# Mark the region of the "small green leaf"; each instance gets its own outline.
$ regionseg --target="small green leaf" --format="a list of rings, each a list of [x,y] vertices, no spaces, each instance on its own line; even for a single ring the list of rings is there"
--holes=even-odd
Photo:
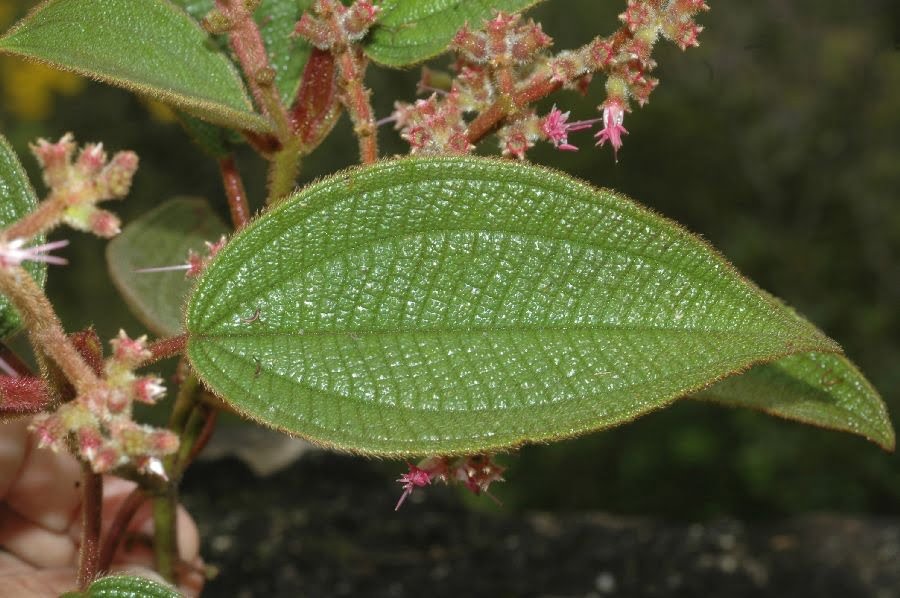
[[[193,284],[182,271],[143,273],[135,271],[142,268],[184,264],[190,249],[206,255],[205,241],[215,242],[228,230],[205,200],[181,198],[166,202],[125,227],[122,233],[109,243],[106,254],[108,266],[113,282],[139,320],[157,335],[170,336],[180,334],[183,306]]]
[[[694,394],[690,398],[717,402],[731,406],[750,407],[774,415],[822,427],[854,433],[869,439],[887,450],[894,450],[895,435],[884,404],[877,392],[852,363],[840,354],[806,353],[785,357],[772,363],[756,365],[745,373],[727,378],[704,390]]]
[[[224,54],[210,47],[208,35],[183,12],[166,0],[48,0],[38,6],[0,39],[0,52],[17,55],[81,74],[162,100],[212,122],[229,127],[268,131],[270,127],[266,120],[255,112],[236,69]]]
[[[182,111],[177,111],[176,116],[183,129],[194,142],[207,154],[217,160],[221,159],[230,154],[232,150],[229,146],[229,130],[214,125],[192,116]]]
[[[202,276],[186,308],[187,355],[201,379],[239,411],[268,425],[341,449],[382,456],[483,452],[568,437],[624,423],[751,365],[799,352],[840,350],[831,340],[740,276],[718,253],[677,225],[614,193],[595,189],[565,175],[523,164],[479,158],[402,159],[344,172],[307,187],[251,224],[223,249]]]
[[[294,27],[302,15],[312,4],[312,0],[263,0],[253,14],[269,56],[269,64],[276,72],[275,84],[285,105],[290,106],[296,96],[303,70],[312,48],[304,39],[292,36]],[[184,9],[199,22],[214,8],[215,0],[172,0]],[[226,36],[220,36],[222,45],[227,47]]]
[[[85,592],[70,592],[62,597],[83,598],[181,598],[182,594],[173,588],[155,581],[139,576],[115,575],[99,579],[91,584]]]
[[[484,21],[492,17],[496,11],[513,12],[521,11],[536,3],[537,0],[386,0],[380,4],[381,12],[378,23],[365,43],[365,50],[368,56],[378,63],[393,67],[404,67],[426,60],[446,51],[455,34],[468,22],[472,28],[480,28]]]
[[[17,220],[35,208],[38,200],[25,172],[14,151],[5,138],[0,134],[0,227],[4,227]],[[0,338],[7,337],[20,326],[20,318],[4,296],[0,295]],[[30,261],[23,264],[25,268],[42,287],[46,277],[46,264]]]

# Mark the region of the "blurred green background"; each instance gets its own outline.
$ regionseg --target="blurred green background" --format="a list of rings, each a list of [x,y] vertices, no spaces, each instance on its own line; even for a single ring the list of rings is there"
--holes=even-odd
[[[619,190],[703,235],[758,284],[786,300],[840,342],[883,395],[896,422],[900,409],[900,5],[896,1],[762,0],[736,3],[711,2],[712,11],[701,16],[701,47],[684,53],[667,43],[656,50],[660,83],[648,106],[626,116],[627,137],[617,165],[608,148],[593,148],[586,133],[571,138],[583,149],[574,155],[537,147],[529,156],[605,187]],[[858,438],[776,420],[760,414],[685,402],[618,429],[552,446],[529,447],[507,458],[509,482],[496,490],[508,508],[598,509],[681,518],[703,518],[729,514],[745,518],[768,517],[814,510],[900,515],[900,459]],[[41,183],[26,144],[39,136],[55,138],[71,130],[80,142],[102,140],[109,150],[134,149],[142,158],[130,198],[113,208],[127,222],[158,203],[176,195],[206,196],[227,219],[217,165],[198,151],[164,109],[118,90],[8,58],[0,58],[0,128],[20,154],[40,193]],[[70,331],[93,324],[105,339],[122,327],[135,334],[142,329],[119,300],[106,273],[103,241],[67,232],[74,244],[64,252],[73,265],[51,270],[48,289]],[[532,12],[561,48],[573,47],[615,27],[623,1],[549,0]],[[345,117],[327,143],[305,162],[301,183],[356,162],[356,145]],[[395,99],[411,100],[418,71],[371,72],[377,116],[387,116]],[[587,98],[564,92],[545,102],[573,112],[573,118],[590,118],[603,96],[599,80]],[[247,152],[238,156],[255,208],[261,204],[265,171],[260,161]],[[35,2],[3,0],[0,21],[5,26]],[[385,129],[379,134],[386,155],[406,150],[394,131]]]

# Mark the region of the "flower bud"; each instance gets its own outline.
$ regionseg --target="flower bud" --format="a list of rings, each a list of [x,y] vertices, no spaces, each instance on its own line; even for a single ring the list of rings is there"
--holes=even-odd
[[[34,434],[37,439],[39,448],[50,448],[55,451],[61,449],[68,430],[57,414],[42,414],[35,417],[29,426],[29,430]]]
[[[96,457],[104,444],[104,440],[98,429],[92,426],[85,426],[78,429],[77,433],[78,449],[80,456],[89,461],[93,461]]]
[[[43,170],[44,180],[48,188],[54,189],[66,183],[70,176],[70,168],[72,157],[76,148],[72,133],[66,133],[58,142],[52,143],[42,138],[38,140],[36,145],[30,145],[30,148],[37,159]]]
[[[113,359],[123,365],[133,368],[152,356],[151,352],[147,349],[147,338],[145,334],[135,340],[128,337],[124,330],[120,330],[117,338],[110,341],[113,351]]]
[[[80,175],[84,177],[91,177],[97,175],[102,169],[108,160],[102,143],[95,144],[88,144],[84,146],[79,155],[76,165]]]
[[[163,380],[160,378],[152,376],[147,376],[136,379],[132,384],[134,399],[140,402],[148,404],[155,404],[157,400],[165,395],[166,389],[162,384]]]
[[[123,151],[115,154],[110,162],[98,176],[96,180],[99,195],[101,199],[119,199],[124,197],[129,191],[133,177],[138,167],[138,155],[130,151]]]
[[[117,235],[121,232],[121,220],[113,213],[109,211],[100,209],[96,209],[90,213],[88,221],[89,230],[100,238],[111,238]]]

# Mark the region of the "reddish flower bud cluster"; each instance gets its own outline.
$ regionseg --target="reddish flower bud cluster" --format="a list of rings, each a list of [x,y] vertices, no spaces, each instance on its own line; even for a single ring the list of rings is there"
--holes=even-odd
[[[503,120],[496,130],[502,155],[522,159],[535,142],[542,138],[564,152],[578,149],[568,141],[568,133],[590,128],[596,121],[602,121],[603,127],[597,134],[597,145],[611,144],[616,155],[626,132],[623,122],[631,98],[644,106],[659,81],[648,74],[657,66],[650,56],[659,36],[673,40],[682,48],[696,44],[696,35],[703,29],[693,21],[697,12],[709,9],[702,0],[675,0],[665,3],[642,0],[628,0],[626,10],[619,16],[624,26],[612,36],[596,38],[582,48],[547,57],[544,52],[553,42],[533,20],[523,24],[519,15],[499,13],[485,23],[481,30],[471,30],[468,25],[458,32],[451,47],[460,56],[452,66],[456,77],[424,70],[420,90],[436,91],[432,82],[438,80],[449,93],[412,104],[397,103],[391,118],[416,153],[458,153],[472,151],[471,139],[477,140],[491,128],[482,128],[472,137],[468,133],[464,114],[502,109]],[[597,108],[603,112],[603,118],[568,123],[569,113],[555,108],[541,119],[527,104],[561,86],[585,93],[594,73],[607,72],[607,100]]]
[[[418,465],[408,464],[409,472],[401,476],[397,481],[403,484],[403,492],[395,508],[397,511],[416,487],[423,487],[435,480],[448,484],[458,483],[463,485],[474,494],[479,495],[483,493],[499,503],[489,492],[490,485],[496,481],[503,481],[502,475],[505,469],[494,462],[491,457],[482,454],[463,458],[431,457],[422,461]]]
[[[138,424],[132,420],[132,406],[135,401],[153,404],[166,393],[161,379],[153,376],[137,377],[132,370],[150,356],[145,337],[131,339],[121,330],[118,337],[110,342],[114,352],[105,365],[105,377],[100,384],[59,407],[54,413],[40,415],[34,419],[31,428],[37,436],[40,446],[60,450],[71,444],[79,456],[91,464],[95,472],[101,473],[130,464],[142,472],[165,476],[161,458],[174,453],[178,447],[178,436],[167,430]]]
[[[466,154],[474,148],[466,139],[466,124],[463,118],[463,112],[458,93],[454,91],[442,97],[435,93],[425,100],[419,100],[413,104],[395,103],[396,109],[393,116],[396,128],[402,130],[401,137],[410,144],[412,154],[439,154],[443,153],[456,154]]]
[[[380,9],[369,0],[358,0],[348,8],[337,0],[317,0],[309,13],[305,11],[295,28],[295,34],[302,37],[321,50],[339,50],[361,40],[375,23]]]
[[[115,214],[95,207],[98,202],[113,199],[121,199],[127,194],[138,165],[138,156],[132,152],[117,152],[109,162],[101,144],[87,144],[79,154],[77,160],[73,160],[76,148],[72,134],[65,134],[56,144],[40,138],[31,148],[43,170],[44,181],[51,190],[50,200],[61,202],[64,206],[60,219],[71,227],[108,238],[120,233],[120,221]]]
[[[533,61],[539,52],[552,45],[552,38],[545,34],[540,25],[531,20],[524,24],[520,23],[521,15],[498,12],[494,18],[486,22],[483,29],[474,31],[465,26],[454,37],[451,48],[467,61],[477,64],[490,64],[495,66],[508,65],[524,65]]]

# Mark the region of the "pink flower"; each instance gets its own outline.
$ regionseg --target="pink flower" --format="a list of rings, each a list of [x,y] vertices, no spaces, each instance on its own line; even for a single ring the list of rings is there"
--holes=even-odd
[[[406,499],[416,487],[423,487],[431,483],[431,474],[424,470],[414,465],[408,463],[409,469],[408,473],[402,475],[397,481],[403,483],[403,487],[404,491],[401,496],[395,508],[395,512],[400,508]]]
[[[604,128],[595,135],[598,140],[596,145],[603,146],[607,140],[613,147],[617,162],[617,154],[618,150],[622,145],[622,134],[627,134],[628,132],[622,125],[624,118],[624,106],[621,100],[609,100],[604,104],[603,117]]]
[[[5,242],[0,242],[0,266],[20,265],[24,261],[44,262],[49,264],[64,265],[68,263],[66,259],[57,256],[49,255],[49,252],[55,249],[67,246],[70,242],[67,240],[60,240],[31,247],[24,248],[27,239],[21,238],[16,238],[11,241]]]
[[[543,134],[556,148],[565,151],[578,151],[577,147],[569,143],[567,137],[568,133],[591,128],[599,119],[594,119],[583,121],[578,121],[571,123],[567,122],[570,112],[563,113],[554,105],[551,110],[545,118],[541,120],[540,127]]]

